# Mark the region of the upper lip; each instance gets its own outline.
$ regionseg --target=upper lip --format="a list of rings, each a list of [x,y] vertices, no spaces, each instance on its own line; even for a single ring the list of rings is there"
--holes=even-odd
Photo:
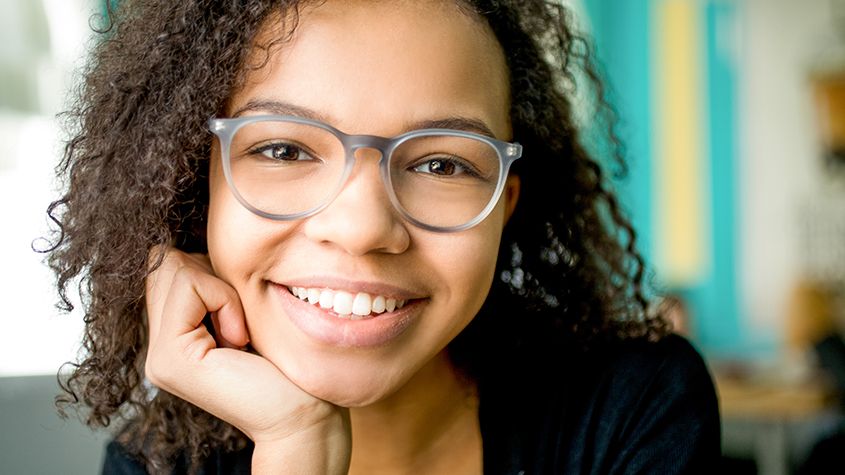
[[[288,279],[283,282],[278,281],[274,281],[274,283],[288,287],[321,288],[327,288],[333,290],[354,293],[362,292],[372,295],[380,295],[389,298],[408,300],[424,298],[426,294],[422,292],[401,287],[377,281],[355,281],[343,278],[335,277],[309,277],[305,278]]]

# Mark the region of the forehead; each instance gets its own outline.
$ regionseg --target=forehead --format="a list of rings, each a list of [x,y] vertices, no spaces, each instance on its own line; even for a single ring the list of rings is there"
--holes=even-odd
[[[264,65],[248,71],[244,85],[231,96],[227,109],[229,115],[251,101],[281,101],[316,111],[346,132],[390,135],[401,131],[399,124],[456,116],[470,117],[485,122],[499,138],[509,138],[509,90],[507,70],[502,50],[493,33],[480,17],[473,16],[448,1],[329,1],[302,10],[297,26],[289,40],[272,47],[268,59],[260,48],[254,48],[250,63]],[[268,44],[284,36],[285,23],[278,18],[269,18],[257,40],[257,44]]]

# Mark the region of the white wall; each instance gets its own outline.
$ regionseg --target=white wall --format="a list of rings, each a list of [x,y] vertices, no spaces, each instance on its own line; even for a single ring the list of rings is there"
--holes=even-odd
[[[740,243],[739,254],[741,292],[751,333],[773,334],[781,341],[789,293],[797,278],[815,270],[807,254],[804,240],[806,220],[833,220],[826,213],[842,214],[837,211],[845,207],[843,187],[827,178],[823,170],[808,74],[841,47],[833,28],[831,3],[827,0],[744,0],[742,6],[740,59],[742,66],[738,93],[740,114],[740,156],[739,215]],[[807,214],[806,209],[826,209],[813,217]],[[822,240],[835,244],[837,238],[829,236]],[[845,247],[845,234],[839,244]]]
[[[42,256],[31,251],[31,241],[47,232],[46,207],[56,196],[51,173],[60,155],[61,141],[55,115],[63,109],[74,71],[82,62],[82,56],[90,35],[89,19],[96,1],[88,0],[0,0],[0,72],[0,223],[0,301],[3,305],[0,315],[0,325],[4,330],[3,343],[0,347],[0,376],[31,374],[54,374],[62,363],[75,358],[82,325],[80,316],[59,315],[54,305],[57,300],[51,273],[41,263]]]

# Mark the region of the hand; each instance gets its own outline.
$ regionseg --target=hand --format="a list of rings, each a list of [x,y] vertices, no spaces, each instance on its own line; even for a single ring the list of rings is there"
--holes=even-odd
[[[145,368],[147,378],[158,387],[196,405],[235,426],[255,442],[256,448],[253,459],[253,471],[294,469],[298,472],[346,473],[351,445],[347,410],[313,397],[292,383],[277,367],[261,356],[241,350],[249,341],[242,305],[235,289],[214,275],[208,256],[184,253],[172,248],[157,247],[150,252],[150,262],[155,262],[160,253],[164,254],[163,263],[146,280],[146,305],[150,338]],[[217,340],[206,329],[202,319],[211,312]]]

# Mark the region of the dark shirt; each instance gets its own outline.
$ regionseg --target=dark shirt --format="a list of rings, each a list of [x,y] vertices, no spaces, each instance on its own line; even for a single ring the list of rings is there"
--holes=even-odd
[[[484,472],[490,474],[642,474],[712,473],[720,458],[720,424],[714,387],[703,360],[687,341],[677,336],[669,336],[659,342],[631,341],[619,344],[561,361],[533,361],[533,368],[525,367],[525,361],[513,366],[519,370],[497,380],[500,384],[481,386],[479,416],[483,445]],[[249,473],[252,447],[233,453],[214,452],[202,468],[202,475]],[[147,473],[116,443],[112,441],[107,448],[103,471],[106,475]],[[567,376],[558,378],[549,373],[550,368],[565,368]],[[177,467],[176,473],[184,473],[184,467]]]

